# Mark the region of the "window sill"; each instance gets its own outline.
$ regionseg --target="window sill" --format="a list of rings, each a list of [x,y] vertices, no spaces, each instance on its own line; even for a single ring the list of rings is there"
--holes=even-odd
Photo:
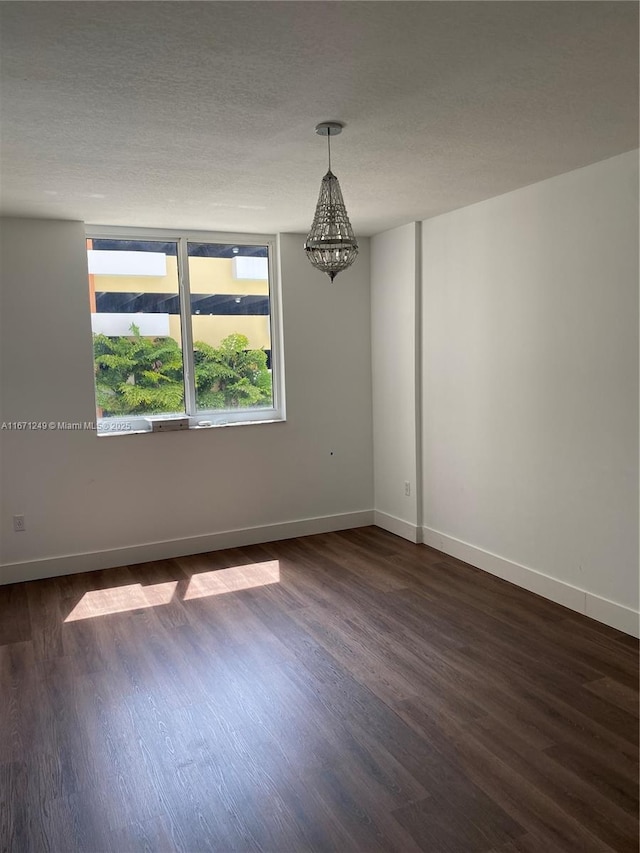
[[[177,429],[171,430],[155,431],[149,428],[141,429],[111,429],[97,432],[98,438],[109,437],[115,437],[137,435],[153,435],[207,430],[231,427],[254,426],[282,423],[286,422],[286,417],[271,417],[271,418],[247,420],[241,421],[223,421],[215,423],[211,423],[203,421],[198,423],[191,424],[187,429]]]

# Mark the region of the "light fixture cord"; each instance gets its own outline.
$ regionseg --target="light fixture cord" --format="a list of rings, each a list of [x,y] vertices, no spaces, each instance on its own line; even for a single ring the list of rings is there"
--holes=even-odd
[[[330,172],[331,170],[331,152],[330,147],[331,129],[329,128],[327,129],[328,151],[328,168]]]

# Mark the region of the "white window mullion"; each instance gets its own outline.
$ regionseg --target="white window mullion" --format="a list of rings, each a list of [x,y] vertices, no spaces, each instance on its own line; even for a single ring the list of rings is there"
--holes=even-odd
[[[268,249],[269,294],[270,306],[269,317],[270,327],[273,406],[281,418],[285,420],[284,373],[284,348],[282,326],[281,286],[280,282],[279,245],[274,239],[266,241]]]
[[[194,363],[193,338],[191,315],[191,298],[188,256],[188,243],[186,237],[180,237],[177,242],[178,252],[178,267],[180,302],[180,316],[182,340],[185,398],[185,413],[191,417],[196,417],[196,397]]]

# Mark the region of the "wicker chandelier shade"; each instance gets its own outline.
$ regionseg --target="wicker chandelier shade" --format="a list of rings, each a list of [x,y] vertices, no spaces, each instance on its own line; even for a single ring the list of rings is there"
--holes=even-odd
[[[358,252],[358,245],[347,213],[338,179],[331,171],[330,148],[330,136],[341,132],[342,124],[326,122],[317,126],[316,132],[327,136],[329,148],[329,168],[322,180],[317,204],[311,229],[304,244],[304,249],[312,265],[317,269],[328,274],[332,282],[338,273],[348,268],[356,259]]]

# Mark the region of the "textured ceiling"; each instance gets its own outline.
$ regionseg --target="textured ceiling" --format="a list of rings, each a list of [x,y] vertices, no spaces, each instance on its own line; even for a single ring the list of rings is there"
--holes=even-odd
[[[459,207],[638,147],[638,3],[621,2],[0,2],[2,33],[2,211],[11,215],[82,219],[91,223],[259,232],[308,231],[326,161],[326,141],[313,133],[316,122],[329,119],[343,120],[347,129],[333,143],[333,161],[356,233],[368,234]]]

